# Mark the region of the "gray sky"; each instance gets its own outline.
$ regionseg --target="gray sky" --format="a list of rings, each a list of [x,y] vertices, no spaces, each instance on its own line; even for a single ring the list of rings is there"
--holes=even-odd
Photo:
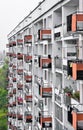
[[[43,1],[41,0],[0,0],[0,51],[4,50],[6,47],[5,47],[8,42],[7,39],[7,33],[8,35],[18,23],[22,20],[23,20],[23,18],[27,16],[30,12],[31,11],[37,6],[40,1]]]

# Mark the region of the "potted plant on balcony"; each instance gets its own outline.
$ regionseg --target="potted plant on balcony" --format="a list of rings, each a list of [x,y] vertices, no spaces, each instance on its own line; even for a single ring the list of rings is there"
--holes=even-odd
[[[80,92],[79,91],[75,91],[72,96],[72,98],[73,98],[78,101],[79,101],[80,97]]]
[[[70,96],[71,98],[73,91],[72,89],[71,86],[70,87],[66,86],[64,89],[64,93],[66,96]]]

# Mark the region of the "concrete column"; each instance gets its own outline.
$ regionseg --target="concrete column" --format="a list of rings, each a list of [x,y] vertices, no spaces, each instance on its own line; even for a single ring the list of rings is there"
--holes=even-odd
[[[83,35],[81,34],[79,34],[79,59],[82,59],[83,61]],[[83,81],[80,81],[80,103],[83,104]],[[83,10],[83,0],[79,0],[79,11],[82,12]]]

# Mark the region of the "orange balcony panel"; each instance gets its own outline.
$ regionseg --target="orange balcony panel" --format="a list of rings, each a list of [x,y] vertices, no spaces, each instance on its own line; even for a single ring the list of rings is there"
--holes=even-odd
[[[23,54],[17,54],[17,59],[20,59],[18,60],[23,59]]]
[[[40,30],[39,40],[40,38],[40,40],[47,39],[51,39],[51,30]]]
[[[46,117],[40,117],[40,123],[42,128],[47,128],[52,127],[52,117],[48,117],[50,116]]]
[[[18,75],[24,74],[23,73],[23,69],[18,69],[17,71]]]
[[[23,115],[17,114],[17,116],[18,120],[22,120],[23,119]]]
[[[32,35],[25,35],[24,38],[24,43],[32,43]]]
[[[32,119],[32,115],[26,115],[25,118],[28,119]]]
[[[13,82],[16,82],[16,78],[13,78]]]
[[[78,80],[83,80],[83,63],[72,63],[72,76],[74,80],[80,79]]]
[[[74,111],[72,113],[73,122],[72,123],[74,129],[77,130],[77,122],[79,121],[83,121],[83,113]]]
[[[25,98],[26,102],[32,102],[32,95],[28,95],[28,97],[26,94]]]
[[[18,45],[22,45],[23,43],[23,39],[17,39],[17,43]]]
[[[32,80],[32,76],[26,75],[28,76],[26,76],[23,78],[27,81],[25,82],[31,82]]]
[[[51,58],[44,59],[46,58],[42,59],[44,58],[40,59],[40,67],[43,68],[51,68],[51,64],[52,60]]]
[[[28,62],[26,61],[31,61],[32,60],[32,56],[29,56],[25,55],[24,58],[25,61]]]
[[[83,22],[83,14],[73,14],[72,17],[72,30],[73,32],[77,31],[77,22]],[[79,31],[79,30],[78,29],[78,31]]]
[[[20,90],[23,90],[23,84],[17,84],[17,88]]]

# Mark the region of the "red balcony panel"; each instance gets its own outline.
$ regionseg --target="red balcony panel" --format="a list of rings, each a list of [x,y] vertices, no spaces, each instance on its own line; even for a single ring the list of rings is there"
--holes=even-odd
[[[25,77],[24,75],[24,79],[27,81],[25,82],[32,82],[32,76],[27,75]]]
[[[48,116],[44,117],[40,117],[40,123],[42,128],[51,128],[52,126],[52,117]]]
[[[17,54],[17,58],[18,60],[22,60],[23,58],[23,54],[19,54],[21,53]]]
[[[25,98],[26,102],[32,102],[32,95],[26,95]]]
[[[26,55],[25,54],[24,59],[26,62],[31,62],[32,60],[32,56]]]
[[[52,60],[51,58],[43,58],[41,59],[40,60],[40,67],[43,68],[51,68]]]
[[[83,31],[83,27],[81,25],[83,21],[83,14],[73,14],[72,17],[72,30],[73,32],[78,31]]]
[[[51,30],[47,29],[42,29],[44,30],[39,30],[39,39],[42,40],[47,40],[51,39]]]
[[[23,84],[17,84],[18,91],[19,90],[23,90]]]
[[[76,111],[74,111],[72,112],[72,120],[73,122],[72,123],[74,130],[77,130],[77,124],[79,121],[83,121],[83,112],[76,112]],[[82,126],[83,126],[83,125]],[[83,127],[82,128],[83,128]]]
[[[52,97],[52,88],[50,87],[46,88],[42,88],[41,86],[40,90],[41,88],[40,92],[41,90],[41,95],[43,98],[46,97],[44,98],[48,97],[46,98],[50,97],[48,98]]]
[[[32,115],[25,115],[26,122],[28,123],[32,122]]]
[[[13,89],[13,94],[16,94],[16,89],[17,88]]]
[[[24,38],[24,43],[27,44],[28,43],[32,43],[32,35],[25,35]]]
[[[16,82],[16,78],[13,78],[13,82]]]
[[[16,46],[16,42],[14,41],[12,42],[13,46]]]
[[[9,45],[9,47],[13,47],[13,42],[10,42]]]
[[[8,113],[8,115],[7,113],[8,117],[12,118],[12,113]]]
[[[23,69],[18,69],[17,71],[18,75],[22,75],[23,73]]]
[[[17,114],[18,121],[19,120],[23,120],[23,115],[19,114]]]
[[[72,63],[72,76],[74,80],[83,80],[83,63]]]
[[[22,45],[23,43],[23,39],[17,39],[17,45]]]
[[[13,93],[11,92],[7,95],[9,95],[9,97],[13,97]]]

